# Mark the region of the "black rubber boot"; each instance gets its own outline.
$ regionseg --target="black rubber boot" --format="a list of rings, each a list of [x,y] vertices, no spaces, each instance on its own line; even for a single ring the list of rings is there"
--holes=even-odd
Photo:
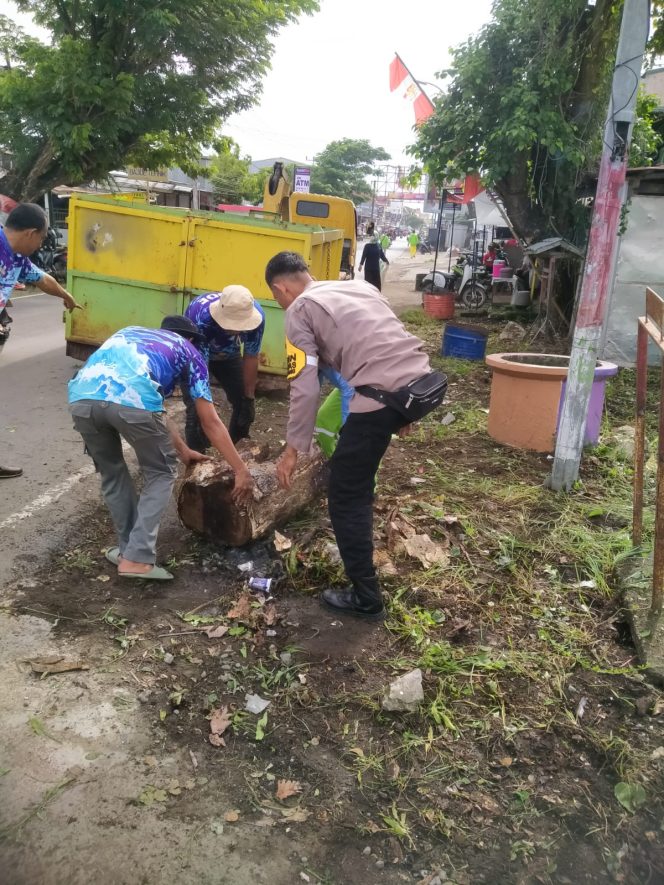
[[[372,621],[383,621],[386,614],[377,577],[373,576],[354,580],[350,588],[344,589],[335,589],[329,588],[322,592],[320,599],[323,605],[339,614],[344,614]]]

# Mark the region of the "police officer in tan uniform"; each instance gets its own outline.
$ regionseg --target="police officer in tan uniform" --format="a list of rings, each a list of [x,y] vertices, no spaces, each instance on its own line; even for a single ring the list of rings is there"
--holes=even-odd
[[[385,611],[373,561],[373,505],[376,471],[394,433],[405,435],[411,427],[397,410],[359,393],[356,388],[367,385],[394,392],[431,371],[420,340],[408,333],[383,296],[374,287],[361,280],[315,282],[300,254],[283,251],[272,258],[266,267],[266,281],[279,305],[286,311],[286,333],[289,344],[290,403],[286,447],[277,464],[279,484],[288,489],[300,453],[310,452],[320,394],[318,366],[327,366],[340,373],[356,391],[337,447],[330,461],[329,512],[344,567],[351,584],[347,589],[325,589],[321,601],[333,610],[371,620],[383,620]]]

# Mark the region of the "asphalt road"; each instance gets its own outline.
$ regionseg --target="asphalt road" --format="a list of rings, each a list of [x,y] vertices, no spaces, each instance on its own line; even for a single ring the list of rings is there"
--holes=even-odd
[[[68,411],[66,386],[78,363],[65,355],[62,301],[51,296],[30,294],[14,299],[14,307],[9,310],[14,319],[11,335],[0,356],[0,371],[2,403],[0,409],[0,463],[4,466],[23,468],[25,474],[21,478],[0,481],[0,582],[19,576],[24,566],[34,563],[48,550],[56,549],[61,532],[69,519],[81,513],[81,504],[90,498],[97,486],[90,461],[84,454],[81,438],[74,432]]]

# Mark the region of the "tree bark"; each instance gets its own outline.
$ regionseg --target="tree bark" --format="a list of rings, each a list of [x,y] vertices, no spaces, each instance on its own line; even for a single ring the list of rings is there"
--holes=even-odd
[[[527,242],[533,242],[543,237],[547,230],[547,220],[539,207],[532,202],[529,190],[529,170],[526,153],[522,153],[515,156],[513,164],[509,174],[495,184],[495,189],[503,202],[508,216],[518,236]]]
[[[178,513],[183,524],[188,528],[207,537],[213,541],[233,546],[241,546],[259,538],[286,522],[321,494],[326,483],[326,461],[319,455],[311,458],[300,455],[291,488],[286,490],[280,488],[276,478],[276,464],[269,457],[269,450],[265,447],[253,446],[240,452],[255,481],[254,500],[246,507],[239,507],[232,501],[233,472],[225,461],[219,460],[197,464],[188,470],[178,495]]]

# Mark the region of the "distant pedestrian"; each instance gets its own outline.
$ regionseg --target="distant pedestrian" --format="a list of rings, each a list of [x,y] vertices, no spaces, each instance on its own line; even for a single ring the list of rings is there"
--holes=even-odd
[[[382,287],[382,282],[380,268],[380,262],[382,261],[389,266],[389,262],[381,246],[374,237],[370,243],[365,243],[359,267],[360,271],[364,266],[364,279],[381,291]]]
[[[416,257],[417,250],[420,240],[419,236],[417,232],[413,231],[408,236],[407,241],[409,246],[410,256],[412,258]]]

